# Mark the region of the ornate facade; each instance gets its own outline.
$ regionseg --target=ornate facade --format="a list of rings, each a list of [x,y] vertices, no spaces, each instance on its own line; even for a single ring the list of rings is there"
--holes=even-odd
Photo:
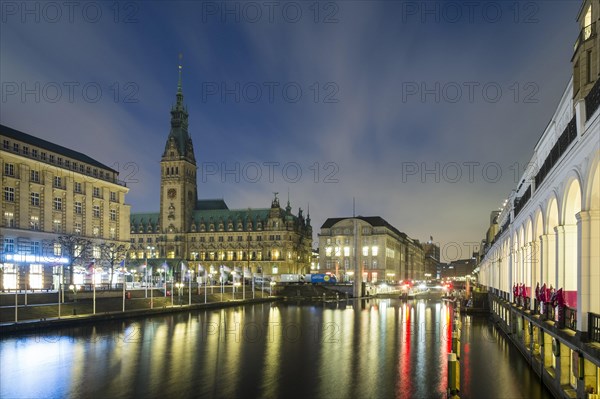
[[[131,215],[131,259],[138,259],[140,264],[149,258],[151,266],[160,267],[166,262],[177,274],[181,270],[178,266],[183,263],[197,271],[202,269],[216,271],[222,266],[242,269],[254,273],[274,274],[287,273],[308,273],[310,269],[312,232],[309,214],[305,218],[301,208],[295,216],[288,200],[286,208],[281,208],[276,192],[269,208],[229,209],[223,199],[210,199],[198,200],[196,171],[197,167],[192,140],[188,130],[188,112],[183,100],[180,66],[176,103],[171,110],[171,129],[167,138],[161,161],[160,211],[155,213],[137,213]]]

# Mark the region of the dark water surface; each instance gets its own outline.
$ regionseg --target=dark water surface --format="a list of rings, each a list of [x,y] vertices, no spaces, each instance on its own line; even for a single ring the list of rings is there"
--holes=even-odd
[[[110,323],[4,338],[0,342],[0,398],[115,398],[126,397],[149,398],[157,397],[174,398],[202,397],[243,398],[445,398],[447,379],[447,353],[451,349],[452,309],[438,301],[403,302],[396,300],[383,299],[338,303],[297,304],[286,302],[243,306],[218,310],[200,311]],[[491,324],[486,317],[462,316],[461,398],[542,398],[551,397],[517,350]]]

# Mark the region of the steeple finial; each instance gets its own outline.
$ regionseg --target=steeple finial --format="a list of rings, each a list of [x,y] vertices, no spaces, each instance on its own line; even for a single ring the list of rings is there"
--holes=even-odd
[[[178,87],[177,91],[178,93],[182,93],[182,64],[183,54],[181,53],[179,53],[179,57],[178,74]]]

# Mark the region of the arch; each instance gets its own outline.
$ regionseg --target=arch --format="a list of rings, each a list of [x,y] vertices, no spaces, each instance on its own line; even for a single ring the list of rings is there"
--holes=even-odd
[[[556,196],[553,192],[553,195],[549,198],[546,209],[545,216],[545,234],[554,234],[554,229],[558,224],[559,218],[558,205],[558,201]]]
[[[548,285],[556,286],[557,271],[556,270],[556,232],[555,230],[558,226],[559,216],[557,196],[553,194],[548,201],[545,214],[545,230],[544,239],[542,243],[543,271],[543,278],[542,283],[546,283]]]
[[[583,205],[584,205],[583,209],[588,210],[600,210],[600,155],[598,152],[592,162],[591,162],[588,175],[585,184],[584,198]]]
[[[582,208],[582,200],[580,180],[576,173],[571,175],[566,184],[562,203],[561,216],[563,223],[558,230],[557,239],[557,251],[558,275],[557,288],[562,287],[564,291],[567,306],[576,308],[577,304],[578,269],[579,249],[579,242],[577,228],[577,220],[576,215],[579,214]]]
[[[577,222],[575,215],[581,211],[582,207],[582,203],[581,186],[579,177],[571,175],[567,182],[562,200],[561,219],[564,225],[575,225]]]
[[[533,218],[533,239],[532,252],[531,254],[532,264],[534,268],[533,272],[533,276],[532,285],[539,283],[541,284],[544,276],[542,266],[542,241],[541,237],[544,233],[543,219],[543,215],[542,208],[538,207],[535,212]]]

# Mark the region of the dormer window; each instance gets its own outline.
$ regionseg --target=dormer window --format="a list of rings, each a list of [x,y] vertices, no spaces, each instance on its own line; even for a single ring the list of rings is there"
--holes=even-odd
[[[588,8],[584,18],[583,35],[583,39],[586,40],[590,38],[592,33],[592,5],[590,4]]]

